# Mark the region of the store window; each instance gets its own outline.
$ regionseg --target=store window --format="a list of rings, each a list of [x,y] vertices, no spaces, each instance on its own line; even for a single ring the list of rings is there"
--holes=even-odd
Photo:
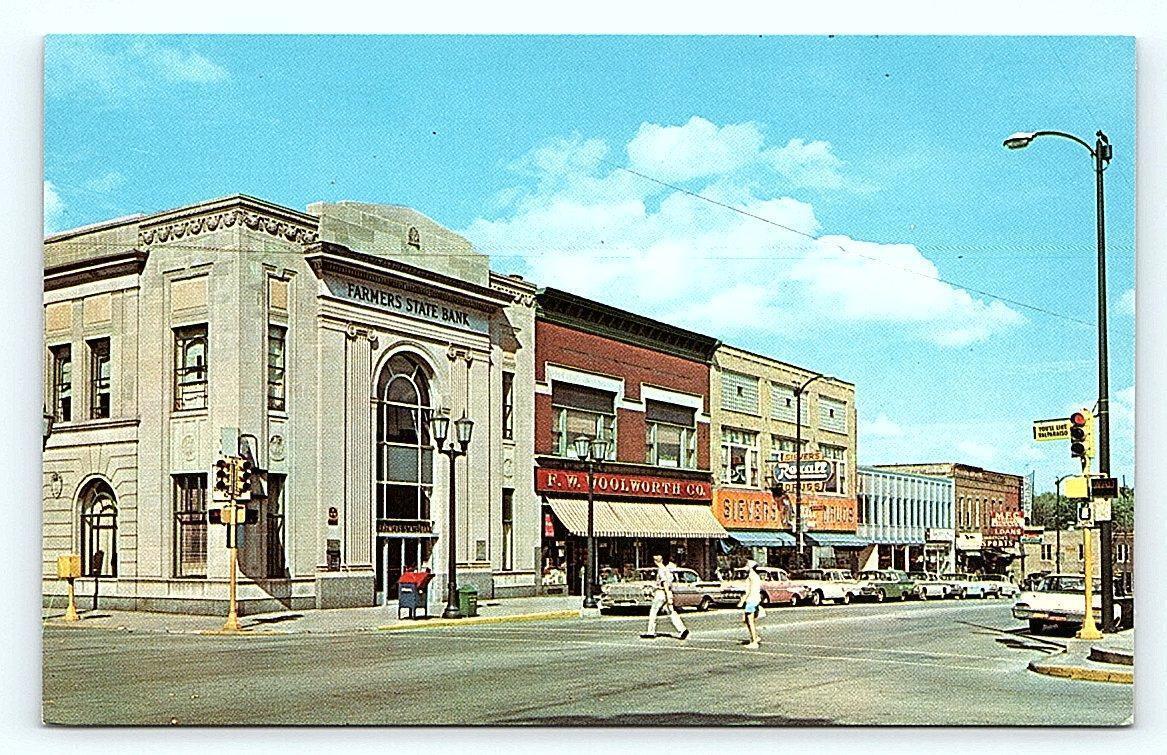
[[[846,458],[846,448],[832,445],[820,444],[819,447],[824,458],[832,463],[834,474],[824,487],[824,491],[830,493],[843,494],[847,493],[848,473]]]
[[[677,467],[693,469],[697,467],[697,451],[695,413],[694,409],[646,399],[646,463],[666,467]]]
[[[208,366],[207,355],[207,324],[203,324],[175,329],[175,410],[203,409],[207,407]]]
[[[1080,543],[1078,545],[1078,560],[1080,561],[1084,560],[1084,544]]]
[[[728,484],[755,487],[759,486],[757,438],[758,433],[732,428],[723,428],[721,438],[721,454],[722,460],[721,481]]]
[[[502,437],[506,440],[513,440],[514,435],[513,430],[514,398],[514,373],[505,370],[502,374]]]
[[[193,578],[206,577],[207,541],[207,476],[203,474],[174,475],[174,568],[175,576]]]
[[[514,569],[514,528],[513,497],[514,491],[510,489],[503,489],[502,493],[501,516],[502,556],[502,569],[508,571]]]
[[[1124,542],[1119,542],[1116,547],[1116,561],[1119,563],[1127,563],[1129,552],[1129,548],[1128,544]]]
[[[110,357],[110,339],[104,338],[88,342],[90,357],[90,418],[94,419],[109,418],[111,409],[110,374],[111,370]]]
[[[567,383],[555,382],[553,386],[552,401],[553,412],[552,435],[553,455],[575,458],[573,446],[574,440],[580,436],[608,440],[608,460],[616,459],[615,393]]]
[[[269,473],[267,480],[267,498],[260,501],[260,521],[262,525],[261,539],[265,562],[265,573],[268,578],[275,579],[289,577],[286,562],[286,547],[284,494],[286,475]]]
[[[1045,561],[1052,561],[1055,557],[1053,544],[1042,544],[1041,549],[1041,559]]]
[[[269,324],[268,329],[267,356],[267,398],[269,410],[282,411],[286,410],[286,383],[285,379],[286,365],[286,328],[275,324]]]
[[[72,420],[71,409],[71,385],[72,381],[71,366],[71,346],[67,344],[51,348],[53,363],[52,383],[53,387],[53,401],[56,422],[66,422]]]

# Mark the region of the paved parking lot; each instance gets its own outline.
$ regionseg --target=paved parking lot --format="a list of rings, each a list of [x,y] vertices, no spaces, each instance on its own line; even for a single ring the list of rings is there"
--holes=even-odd
[[[643,615],[343,634],[228,637],[132,633],[93,629],[45,628],[45,721],[56,723],[161,724],[318,724],[669,725],[751,724],[772,725],[888,724],[1121,724],[1132,714],[1133,686],[1056,680],[1026,671],[1029,660],[1058,650],[1066,637],[1029,637],[1010,616],[1008,600],[773,609],[765,619],[761,649],[747,649],[738,643],[745,636],[736,611],[683,614],[692,634],[685,642],[668,636],[642,640]]]

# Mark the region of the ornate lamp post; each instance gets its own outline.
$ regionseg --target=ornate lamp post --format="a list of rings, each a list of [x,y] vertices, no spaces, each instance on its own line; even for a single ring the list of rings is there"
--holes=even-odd
[[[801,413],[802,395],[810,384],[819,379],[830,380],[832,378],[818,373],[794,388],[796,404],[795,421],[796,428],[795,459],[795,526],[797,542],[797,556],[798,568],[806,568],[804,552],[804,531],[801,508],[802,477],[801,473],[802,449],[802,417]]]
[[[1061,137],[1081,145],[1091,156],[1096,179],[1095,192],[1097,256],[1098,366],[1098,447],[1097,456],[1099,473],[1106,478],[1110,476],[1110,453],[1108,367],[1104,188],[1103,174],[1112,159],[1112,146],[1102,130],[1097,131],[1094,145],[1072,134],[1053,130],[1041,130],[1032,132],[1018,132],[1005,139],[1003,145],[1011,150],[1025,148],[1037,138],[1047,136]],[[1111,543],[1112,524],[1110,520],[1099,522],[1099,534],[1101,541],[1101,578],[1104,588],[1102,592],[1102,627],[1110,632],[1113,621],[1113,585]]]
[[[596,578],[595,572],[596,560],[594,534],[594,470],[606,459],[609,442],[600,438],[590,438],[586,436],[578,436],[573,443],[573,448],[578,459],[585,464],[588,474],[588,504],[587,545],[583,608],[592,609],[597,607],[594,589]]]
[[[455,459],[466,454],[472,436],[473,422],[464,415],[454,422],[456,434],[457,446],[453,441],[447,446],[446,441],[449,436],[450,419],[445,416],[434,416],[430,423],[436,449],[449,458],[448,547],[448,568],[447,605],[443,613],[443,618],[462,618],[458,602],[456,566],[456,535],[455,531],[456,513],[455,488],[456,484],[455,471]]]

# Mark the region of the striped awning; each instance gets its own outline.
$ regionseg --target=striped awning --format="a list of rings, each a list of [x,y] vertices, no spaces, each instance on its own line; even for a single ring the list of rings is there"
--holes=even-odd
[[[792,547],[796,545],[796,540],[792,534],[779,531],[770,531],[734,530],[729,532],[729,536],[742,545],[753,547]]]
[[[821,546],[840,547],[853,547],[857,548],[869,545],[868,541],[850,533],[832,533],[812,532],[805,535],[813,544]]]
[[[725,538],[729,534],[716,520],[707,506],[697,505],[617,502],[605,500],[594,500],[594,534],[599,537],[630,537],[684,539],[689,538]],[[572,534],[587,536],[588,504],[586,500],[568,499],[546,496],[547,502],[556,516]]]

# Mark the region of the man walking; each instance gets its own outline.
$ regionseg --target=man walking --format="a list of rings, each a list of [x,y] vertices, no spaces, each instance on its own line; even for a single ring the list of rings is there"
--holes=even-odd
[[[660,554],[654,554],[653,561],[657,568],[656,579],[648,621],[647,631],[641,637],[649,640],[656,637],[656,627],[658,614],[664,608],[668,614],[673,626],[679,634],[679,639],[684,640],[688,637],[689,631],[684,625],[678,614],[674,604],[672,591],[673,575],[669,565],[665,564],[663,558]]]

